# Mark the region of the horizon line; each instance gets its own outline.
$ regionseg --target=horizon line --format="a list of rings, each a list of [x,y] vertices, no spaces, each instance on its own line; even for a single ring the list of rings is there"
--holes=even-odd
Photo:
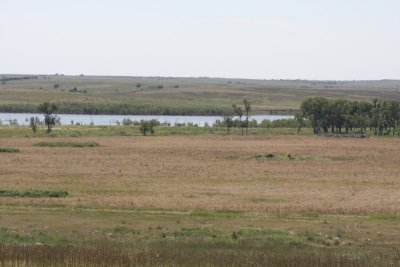
[[[237,80],[241,80],[274,81],[305,81],[336,82],[362,82],[385,81],[399,81],[400,83],[400,78],[396,79],[396,78],[369,79],[319,79],[297,78],[254,78],[232,77],[224,77],[202,76],[169,76],[147,75],[140,76],[136,75],[113,75],[91,74],[75,74],[53,73],[49,74],[41,73],[0,73],[0,76],[12,75],[19,76],[23,75],[30,76],[53,76],[76,77],[99,77],[122,78],[154,78],[177,79],[214,79]]]

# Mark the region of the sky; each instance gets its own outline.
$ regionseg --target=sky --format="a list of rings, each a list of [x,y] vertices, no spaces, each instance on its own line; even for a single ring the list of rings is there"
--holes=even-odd
[[[394,0],[111,0],[0,0],[0,74],[45,74],[62,73],[68,75],[111,75],[126,76],[211,77],[269,79],[367,80],[384,79],[400,79],[400,0]]]

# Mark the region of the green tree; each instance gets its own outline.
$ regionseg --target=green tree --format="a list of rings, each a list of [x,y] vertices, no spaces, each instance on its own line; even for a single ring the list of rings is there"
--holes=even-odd
[[[389,131],[392,127],[393,130],[392,133],[394,136],[396,129],[397,125],[399,124],[400,116],[400,102],[392,100],[390,101],[388,101],[387,108],[387,123],[389,127]]]
[[[57,111],[57,106],[48,102],[46,102],[41,104],[38,107],[39,112],[41,112],[43,113],[45,118],[44,122],[47,127],[46,134],[50,134],[52,130],[52,128],[56,123],[57,116],[52,114]]]
[[[297,121],[298,125],[298,133],[300,133],[302,128],[304,127],[304,116],[302,112],[300,111],[301,112],[297,112],[295,115],[295,120]]]
[[[232,128],[234,124],[233,117],[232,115],[227,115],[225,116],[224,117],[224,122],[227,128],[228,133],[230,132],[230,128]]]
[[[302,113],[306,119],[310,120],[313,128],[313,132],[316,134],[320,133],[322,128],[324,132],[328,132],[328,113],[327,113],[329,106],[329,102],[327,99],[320,97],[313,97],[307,99],[302,103],[301,108]]]
[[[333,132],[341,133],[344,126],[346,133],[357,131],[362,133],[366,132],[368,127],[373,131],[375,135],[383,135],[385,130],[387,135],[392,132],[393,136],[398,129],[400,124],[400,102],[395,100],[380,100],[376,98],[370,102],[362,101],[330,100],[319,97],[315,97],[304,100],[301,106],[301,112],[295,117],[298,121],[305,118],[311,122],[315,134],[322,130],[326,133],[330,127]]]
[[[33,134],[35,134],[37,130],[38,124],[39,126],[40,121],[38,117],[30,117],[30,127],[32,130]]]
[[[153,135],[155,131],[154,128],[155,126],[159,125],[159,122],[155,120],[145,121],[146,120],[141,120],[139,125],[139,129],[142,135],[145,136],[149,133],[152,135]]]
[[[235,115],[239,117],[239,125],[241,128],[242,136],[243,134],[243,130],[245,123],[244,125],[242,121],[243,111],[242,109],[239,105],[239,107],[235,104],[233,104],[232,107]]]
[[[246,115],[246,135],[248,134],[249,120],[249,113],[251,110],[251,103],[246,99],[243,100],[244,106],[244,107]]]
[[[342,131],[343,126],[345,122],[345,114],[347,113],[347,109],[349,104],[348,101],[342,99],[338,99],[333,102],[330,108],[331,108],[332,123],[331,128],[332,126],[332,132],[334,132],[336,128],[336,132],[341,133]]]

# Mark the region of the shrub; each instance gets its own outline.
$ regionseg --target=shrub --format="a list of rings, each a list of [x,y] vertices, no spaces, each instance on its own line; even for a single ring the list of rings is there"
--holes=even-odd
[[[0,197],[9,197],[30,198],[42,198],[46,197],[53,198],[60,198],[65,197],[69,194],[67,191],[61,190],[35,190],[32,189],[28,190],[0,190]]]
[[[155,120],[145,121],[146,120],[141,120],[139,129],[143,136],[146,136],[148,132],[150,132],[152,136],[154,133],[154,127],[160,125],[159,121]]]
[[[16,153],[20,152],[20,150],[15,148],[0,148],[0,153]]]
[[[36,143],[35,146],[44,147],[96,147],[101,146],[96,142],[39,142],[41,143]]]
[[[44,122],[47,127],[46,134],[50,134],[54,125],[56,125],[57,121],[57,116],[53,115],[54,112],[57,111],[57,106],[48,102],[44,102],[46,103],[43,103],[38,106],[38,110],[44,114],[45,118]]]

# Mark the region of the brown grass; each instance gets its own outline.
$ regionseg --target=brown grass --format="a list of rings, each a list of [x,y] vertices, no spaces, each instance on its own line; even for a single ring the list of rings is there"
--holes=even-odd
[[[95,150],[88,148],[45,148],[32,146],[38,140],[28,139],[4,138],[0,140],[0,146],[20,147],[24,153],[0,155],[0,189],[66,189],[71,195],[65,199],[23,199],[7,198],[1,199],[1,205],[24,204],[61,204],[69,206],[83,205],[94,207],[117,207],[155,209],[204,210],[231,210],[261,212],[344,214],[360,215],[400,213],[400,140],[382,138],[338,140],[315,137],[295,137],[128,137],[77,139],[73,141],[97,141],[101,146]],[[313,156],[310,160],[293,161],[287,160],[259,160],[251,157],[262,153],[276,153]],[[60,139],[56,141],[71,141],[68,139]]]
[[[28,246],[0,246],[0,264],[5,267],[12,266],[88,266],[104,267],[115,266],[234,266],[264,266],[277,267],[292,266],[307,267],[311,266],[332,267],[340,266],[345,267],[399,266],[400,263],[398,259],[389,258],[384,254],[367,254],[361,256],[325,254],[300,254],[293,252],[285,254],[283,253],[272,253],[267,250],[238,250],[215,247],[208,249],[196,249],[185,247],[178,249],[165,247],[161,246],[146,250],[129,251],[110,245],[103,247],[82,247],[78,248],[72,247]]]

